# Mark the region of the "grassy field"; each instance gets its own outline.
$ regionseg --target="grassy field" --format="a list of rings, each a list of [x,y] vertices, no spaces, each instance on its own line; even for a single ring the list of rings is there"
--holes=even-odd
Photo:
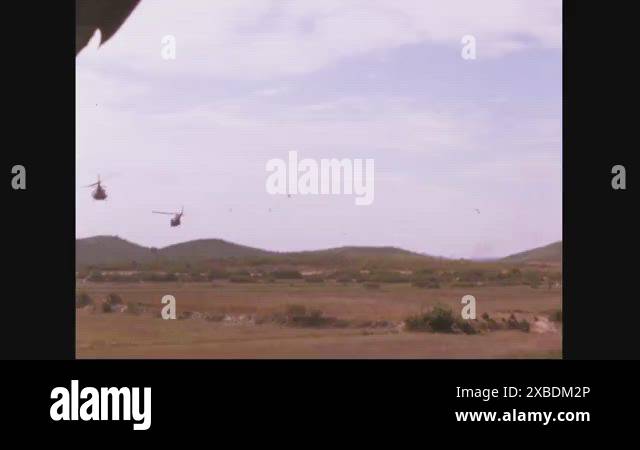
[[[513,314],[532,323],[561,309],[561,288],[534,288],[522,286],[423,289],[404,283],[380,284],[379,289],[368,289],[358,283],[309,283],[302,281],[248,284],[217,281],[198,283],[100,283],[78,282],[77,289],[92,296],[94,306],[77,309],[77,357],[83,358],[472,358],[561,358],[561,326],[557,324],[542,332],[535,327],[529,332],[514,330],[498,330],[475,335],[407,331],[403,326],[404,319],[439,304],[449,306],[456,315],[460,313],[462,295],[471,294],[477,298],[477,316],[487,313],[498,321]],[[291,326],[271,321],[289,309],[302,307],[320,312],[322,316],[339,319],[341,326]],[[136,314],[125,312],[103,313],[98,306],[109,293],[117,293],[126,304],[136,304],[141,311]],[[159,317],[162,297],[168,293],[176,298],[178,320],[164,320]]]

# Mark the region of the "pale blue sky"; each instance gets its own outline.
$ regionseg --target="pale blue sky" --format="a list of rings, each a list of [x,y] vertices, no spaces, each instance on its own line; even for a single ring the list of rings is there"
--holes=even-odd
[[[77,236],[117,235],[144,245],[162,246],[191,239],[215,237],[272,250],[314,249],[346,245],[392,245],[430,254],[459,257],[497,257],[561,239],[562,146],[561,2],[525,0],[449,1],[323,0],[299,2],[280,0],[191,1],[143,0],[117,35],[98,50],[96,40],[77,57]],[[372,206],[355,206],[352,196],[272,197],[265,192],[266,160],[286,157],[288,150],[297,150],[301,158],[374,158],[376,166],[375,200]],[[91,183],[100,172],[111,195],[106,203],[94,202],[82,185]],[[150,214],[151,209],[177,210],[185,205],[184,226],[171,230],[165,217]],[[461,59],[462,35],[476,36],[477,60]],[[161,58],[162,37],[169,34],[176,37],[176,60]]]

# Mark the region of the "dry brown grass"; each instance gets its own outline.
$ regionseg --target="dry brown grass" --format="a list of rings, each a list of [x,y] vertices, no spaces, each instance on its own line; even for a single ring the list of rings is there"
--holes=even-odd
[[[528,318],[561,308],[561,289],[533,289],[527,286],[420,289],[407,283],[381,284],[380,290],[369,290],[358,284],[288,282],[243,284],[222,281],[213,283],[152,283],[130,284],[84,283],[77,287],[97,299],[101,299],[111,292],[116,292],[127,302],[139,303],[148,309],[148,313],[137,316],[122,314],[101,314],[79,309],[77,316],[77,357],[188,358],[263,358],[275,357],[300,358],[474,358],[561,357],[561,336],[559,332],[545,334],[525,333],[517,331],[500,331],[474,336],[406,332],[395,329],[365,330],[356,328],[338,329],[314,329],[285,327],[272,324],[255,325],[193,320],[165,321],[154,316],[163,307],[159,300],[166,294],[175,295],[178,312],[195,311],[207,314],[268,316],[283,311],[290,305],[303,305],[307,308],[321,310],[325,315],[351,321],[374,321],[383,320],[396,323],[439,303],[460,312],[462,295],[471,294],[477,298],[477,317],[486,312],[496,319],[514,313]]]

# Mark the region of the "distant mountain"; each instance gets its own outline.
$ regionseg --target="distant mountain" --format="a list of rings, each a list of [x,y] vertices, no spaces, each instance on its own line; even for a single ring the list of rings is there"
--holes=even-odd
[[[211,259],[236,258],[258,258],[271,257],[282,260],[295,261],[301,263],[318,263],[327,261],[365,259],[383,259],[392,260],[396,258],[413,259],[422,259],[430,257],[394,247],[344,247],[313,251],[291,252],[273,252],[237,244],[218,239],[200,239],[177,244],[158,249],[141,246],[130,242],[116,236],[98,236],[76,240],[76,266],[129,264],[133,261],[142,264],[160,260],[174,262],[188,262],[193,263]]]
[[[136,261],[143,263],[153,260],[154,256],[150,248],[141,246],[115,236],[96,236],[88,238],[76,240],[76,265],[109,264]]]
[[[276,255],[277,253],[233,243],[218,239],[200,239],[177,244],[166,247],[159,250],[159,254],[165,259],[175,261],[199,261],[214,258],[222,258],[235,257],[239,258],[246,257],[256,257]]]
[[[340,256],[357,258],[364,257],[392,257],[396,256],[403,257],[409,256],[422,257],[426,256],[417,253],[395,247],[386,246],[382,247],[344,246],[346,247],[340,247],[321,250],[308,251],[289,253],[289,255],[303,255],[312,254],[320,256]]]
[[[517,263],[538,262],[549,262],[547,263],[555,262],[559,263],[562,262],[562,240],[545,246],[536,248],[508,256],[501,260],[505,262]]]
[[[116,236],[98,236],[76,240],[76,263],[78,267],[93,265],[109,265],[130,264],[134,261],[140,264],[159,262],[199,263],[206,260],[232,258],[270,258],[279,263],[322,265],[332,264],[337,262],[408,263],[435,259],[434,257],[394,247],[360,247],[352,246],[300,252],[274,252],[233,243],[219,239],[204,239],[189,241],[157,249],[138,245]],[[510,263],[544,262],[562,262],[562,241],[509,256],[498,261]]]
[[[116,236],[98,236],[76,240],[76,266],[115,264],[132,262],[145,263],[157,260],[180,261],[198,261],[216,258],[243,257],[255,257],[275,255],[274,253],[259,249],[236,244],[217,239],[205,239],[185,242],[159,249],[141,246],[130,242]]]

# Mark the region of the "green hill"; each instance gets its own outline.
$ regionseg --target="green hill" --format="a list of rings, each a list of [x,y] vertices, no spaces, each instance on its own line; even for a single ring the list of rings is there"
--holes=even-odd
[[[562,240],[545,246],[536,248],[508,256],[502,259],[502,261],[512,263],[544,262],[551,263],[562,263]]]
[[[115,265],[123,263],[128,264],[134,261],[141,264],[147,263],[158,260],[163,260],[179,262],[193,262],[217,258],[242,257],[257,257],[269,255],[273,253],[259,249],[235,244],[218,239],[207,239],[191,241],[174,245],[159,249],[141,246],[130,242],[116,236],[98,236],[76,240],[76,266],[99,265]]]
[[[275,264],[326,266],[344,265],[349,266],[374,265],[378,267],[400,267],[429,264],[447,261],[452,265],[465,263],[433,257],[393,247],[360,247],[352,246],[310,251],[292,252],[274,252],[233,243],[219,239],[202,239],[184,242],[159,249],[141,246],[115,236],[98,236],[76,240],[76,267],[97,266],[131,266],[132,261],[139,264],[160,263],[188,263],[193,264],[205,261],[235,258],[242,260],[260,260]],[[562,241],[542,247],[533,249],[492,261],[514,264],[536,262],[554,263],[562,261]]]
[[[115,236],[96,236],[91,238],[79,239],[76,240],[76,265],[79,266],[85,265],[112,264],[135,261],[142,263],[148,262],[154,260],[154,255],[150,248],[144,247]]]
[[[269,259],[279,263],[306,264],[329,264],[336,262],[354,260],[423,260],[429,257],[394,247],[344,247],[313,251],[291,252],[273,252],[237,244],[218,239],[200,239],[177,244],[158,249],[140,246],[115,236],[98,236],[76,240],[76,263],[77,267],[92,265],[108,265],[129,264],[134,261],[141,264],[159,261],[178,263],[195,263],[215,259],[238,258]]]
[[[213,259],[234,257],[238,258],[271,256],[277,254],[276,253],[256,248],[236,244],[219,239],[200,239],[173,245],[160,249],[159,253],[162,258],[173,261],[200,261],[209,259]]]

